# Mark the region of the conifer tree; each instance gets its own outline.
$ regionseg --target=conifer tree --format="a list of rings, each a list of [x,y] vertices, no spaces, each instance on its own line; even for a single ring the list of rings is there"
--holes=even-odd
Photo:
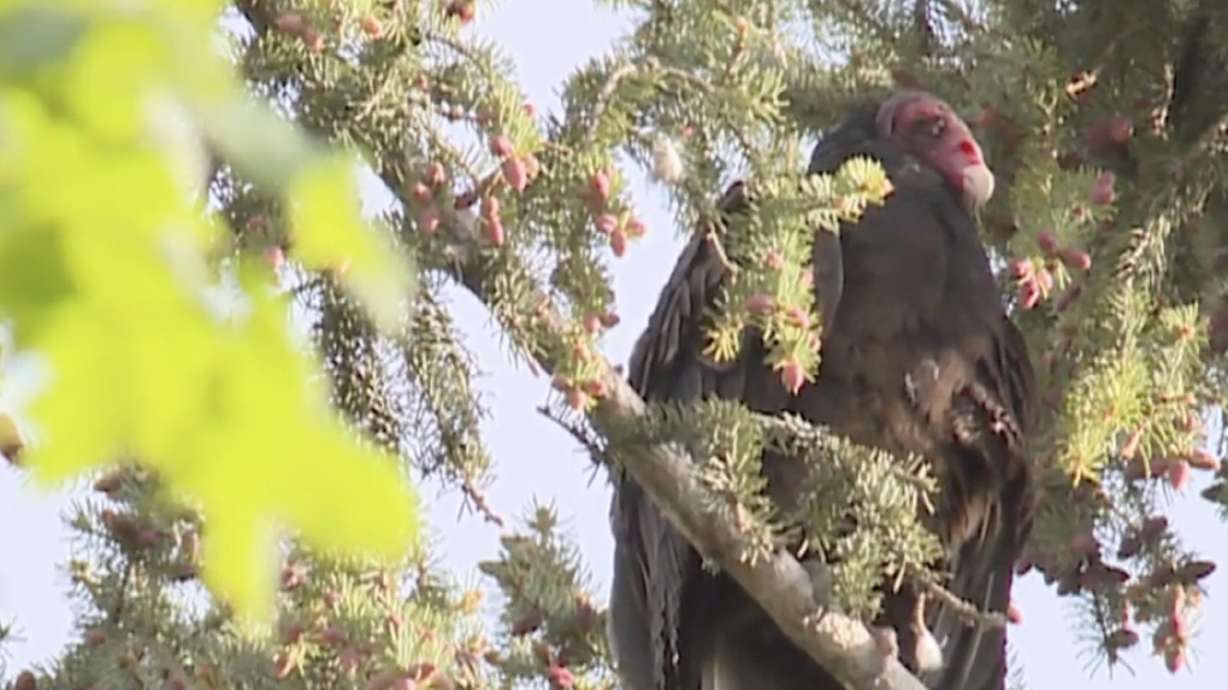
[[[1203,496],[1228,517],[1222,417],[1228,395],[1228,6],[1217,0],[739,0],[607,0],[636,19],[632,34],[563,83],[560,113],[529,109],[505,57],[471,30],[489,8],[475,0],[276,0],[38,3],[0,3],[0,304],[21,346],[43,351],[62,374],[31,420],[48,438],[25,443],[9,417],[0,426],[4,454],[49,479],[88,475],[96,492],[70,516],[81,545],[70,567],[81,635],[50,668],[8,670],[10,688],[618,688],[605,637],[604,607],[585,582],[582,551],[559,534],[555,511],[536,505],[507,530],[476,585],[441,569],[417,534],[412,485],[437,480],[499,524],[482,497],[496,465],[479,431],[486,409],[443,291],[458,285],[478,299],[499,324],[510,356],[548,373],[557,392],[548,411],[599,464],[629,471],[716,566],[733,574],[792,637],[851,687],[920,688],[897,664],[888,663],[864,626],[880,604],[872,585],[894,572],[938,588],[937,545],[915,512],[935,489],[923,462],[871,452],[795,419],[763,418],[735,405],[645,406],[601,353],[602,334],[617,324],[611,269],[647,230],[626,189],[631,176],[646,172],[669,193],[679,232],[710,231],[736,272],[706,335],[712,356],[731,356],[748,324],[762,327],[772,364],[789,378],[815,375],[814,329],[773,322],[754,299],[813,316],[806,242],[891,193],[881,168],[857,159],[832,176],[803,177],[809,146],[853,104],[898,88],[926,88],[969,115],[998,178],[998,192],[980,219],[1006,301],[1033,351],[1044,400],[1032,444],[1043,500],[1022,570],[1038,568],[1058,596],[1075,598],[1098,655],[1110,662],[1145,644],[1174,672],[1184,667],[1211,562],[1186,548],[1163,514],[1193,472],[1215,473]],[[800,451],[824,487],[803,530],[841,557],[823,590],[775,540],[782,528],[761,492],[758,457],[768,445]],[[734,178],[756,188],[756,213],[717,231],[716,203]],[[373,173],[395,202],[364,224],[352,188],[356,164]],[[282,483],[230,497],[223,474],[247,472]],[[207,318],[201,293],[229,291],[235,312]],[[482,618],[479,603],[496,591],[505,603],[498,622]],[[175,319],[156,333],[133,313]],[[978,625],[1008,623],[968,607]],[[260,584],[276,558],[276,592]],[[294,528],[275,542],[270,520]]]

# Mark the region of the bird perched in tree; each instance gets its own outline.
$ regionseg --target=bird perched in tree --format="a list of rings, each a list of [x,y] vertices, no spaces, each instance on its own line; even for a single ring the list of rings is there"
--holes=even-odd
[[[1033,497],[1024,445],[1034,376],[1023,339],[1005,312],[971,213],[991,197],[995,181],[969,128],[944,101],[924,92],[906,91],[854,111],[824,137],[812,155],[810,173],[831,173],[852,156],[865,155],[881,162],[895,188],[882,206],[870,206],[859,220],[838,234],[817,231],[813,248],[816,300],[824,326],[818,377],[791,396],[768,364],[760,338],[746,338],[736,362],[717,365],[704,357],[704,319],[726,275],[725,264],[701,232],[685,248],[631,357],[629,383],[647,400],[735,399],[762,413],[792,412],[860,443],[902,455],[915,452],[931,461],[941,491],[933,514],[925,519],[944,542],[948,590],[986,610],[1004,612],[1008,608],[1014,563],[1030,528]],[[627,690],[817,690],[842,686],[793,644],[730,577],[703,571],[699,556],[628,476],[615,475],[611,518],[616,547],[610,609],[611,642]],[[897,631],[901,659],[931,687],[946,690],[993,690],[1005,685],[1005,630],[971,627],[940,603],[925,601],[908,587],[886,596],[882,623]],[[803,484],[790,474],[801,464],[768,453],[762,462],[772,500],[788,500],[789,489]],[[743,187],[735,183],[721,204],[725,216],[747,210]]]

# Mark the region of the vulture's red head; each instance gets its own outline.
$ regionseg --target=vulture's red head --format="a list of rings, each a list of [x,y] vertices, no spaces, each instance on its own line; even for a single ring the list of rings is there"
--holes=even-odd
[[[893,142],[903,150],[940,172],[950,186],[960,197],[968,209],[978,208],[988,201],[994,190],[994,177],[984,160],[981,148],[964,121],[943,101],[928,93],[916,91],[905,91],[892,96],[879,107],[876,117],[878,136]]]

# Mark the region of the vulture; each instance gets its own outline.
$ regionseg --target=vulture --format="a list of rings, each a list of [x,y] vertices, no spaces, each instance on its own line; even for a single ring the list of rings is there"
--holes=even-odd
[[[1006,313],[972,214],[991,197],[995,181],[969,128],[945,101],[925,92],[905,91],[853,110],[815,146],[808,171],[814,174],[835,172],[848,157],[867,156],[880,162],[893,182],[893,193],[836,234],[817,230],[813,248],[816,301],[824,325],[818,376],[791,396],[768,364],[760,336],[748,332],[736,361],[717,365],[703,355],[706,322],[725,275],[724,263],[701,231],[686,245],[632,354],[627,372],[631,386],[648,401],[685,401],[716,397],[740,401],[759,413],[794,413],[859,443],[901,455],[915,453],[929,460],[940,489],[932,514],[921,517],[942,541],[948,590],[989,612],[1008,610],[1014,565],[1030,528],[1034,500],[1025,443],[1035,380],[1024,340]],[[842,686],[789,640],[731,577],[702,569],[701,558],[630,477],[615,470],[610,517],[615,546],[608,624],[615,660],[627,690],[833,690]],[[884,611],[878,622],[896,631],[900,658],[929,687],[942,690],[998,690],[1006,683],[1005,630],[971,626],[946,607],[904,587],[895,593],[885,586]],[[780,505],[796,502],[802,464],[766,451],[762,462],[769,496]],[[742,184],[734,183],[720,205],[725,217],[747,210]]]

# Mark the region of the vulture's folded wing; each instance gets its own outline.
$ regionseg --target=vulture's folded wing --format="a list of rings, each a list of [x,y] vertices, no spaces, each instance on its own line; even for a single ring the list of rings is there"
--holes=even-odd
[[[823,687],[795,672],[799,665],[807,663],[757,608],[728,578],[714,576],[701,570],[699,556],[631,479],[616,472],[611,518],[616,544],[610,608],[610,637],[628,690],[743,690],[806,687],[817,690]],[[777,374],[766,365],[760,335],[746,332],[737,359],[717,365],[702,355],[710,312],[727,270],[708,238],[708,232],[697,232],[686,246],[631,356],[629,382],[645,399],[683,401],[715,397],[740,400],[759,412],[780,411],[790,399]],[[765,665],[774,673],[792,672],[789,685],[777,685],[762,674],[738,685],[713,680],[713,657],[724,644],[719,630],[724,621],[739,618],[738,608],[748,608],[767,638],[743,640],[737,651],[749,656],[748,664],[732,664],[739,672]],[[746,209],[743,186],[738,182],[727,191],[720,205],[726,217]],[[791,657],[783,665],[772,646]],[[828,678],[812,664],[808,664],[824,681]]]

